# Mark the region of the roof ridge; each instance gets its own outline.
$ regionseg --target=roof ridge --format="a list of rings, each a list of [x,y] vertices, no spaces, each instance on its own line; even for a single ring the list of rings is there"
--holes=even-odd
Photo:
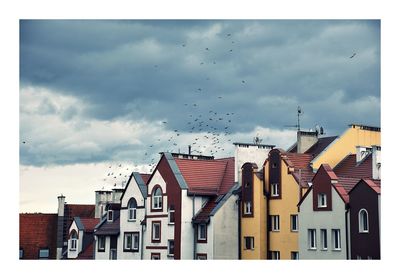
[[[228,161],[223,162],[225,163],[225,167],[223,173],[219,182],[219,184],[217,192],[220,193],[220,190],[222,186],[223,181],[226,175],[228,165]]]

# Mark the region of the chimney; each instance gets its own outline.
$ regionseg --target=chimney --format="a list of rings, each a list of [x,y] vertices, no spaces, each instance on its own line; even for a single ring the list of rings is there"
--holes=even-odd
[[[64,216],[64,210],[65,200],[65,196],[64,196],[61,194],[62,195],[58,196],[58,216]]]
[[[123,188],[115,188],[113,189],[112,190],[112,203],[120,203],[120,199],[124,190]]]
[[[188,148],[188,154],[191,155],[191,145],[189,145]]]
[[[318,133],[315,131],[309,131],[311,132],[305,131],[298,131],[297,134],[297,153],[303,153],[306,151],[313,145],[318,142]]]
[[[100,191],[95,191],[95,218],[101,218],[104,213],[105,207],[107,203],[112,201],[112,195],[111,191],[99,190]]]
[[[381,171],[380,173],[381,167],[381,146],[373,145],[372,148],[372,171],[373,179],[381,179]]]
[[[357,163],[361,162],[364,158],[370,154],[371,150],[371,148],[363,146],[356,146],[356,163]]]

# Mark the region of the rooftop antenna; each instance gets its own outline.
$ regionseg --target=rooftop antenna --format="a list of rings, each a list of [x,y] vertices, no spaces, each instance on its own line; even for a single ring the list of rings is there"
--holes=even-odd
[[[257,134],[253,139],[253,143],[256,144],[261,144],[262,140],[259,136],[258,132]]]
[[[300,106],[298,106],[297,109],[297,125],[285,125],[285,127],[293,127],[297,128],[297,131],[300,131],[300,115],[304,114],[303,113],[303,112]]]

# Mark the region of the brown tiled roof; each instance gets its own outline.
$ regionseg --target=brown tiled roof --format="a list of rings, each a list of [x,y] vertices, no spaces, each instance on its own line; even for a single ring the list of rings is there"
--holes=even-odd
[[[110,222],[106,220],[102,221],[102,223],[97,229],[95,233],[97,235],[118,235],[120,232],[120,219],[119,212],[118,214],[112,222]]]
[[[216,201],[217,197],[212,197],[204,206],[195,217],[193,221],[197,223],[208,222],[210,215],[210,214],[212,211],[218,204]]]
[[[339,175],[338,179],[338,183],[334,184],[333,185],[338,192],[340,196],[341,196],[345,203],[347,203],[349,202],[349,198],[348,194],[350,190],[354,188],[354,187],[360,180],[360,178],[350,177],[340,177]]]
[[[151,176],[151,174],[146,174],[140,173],[140,175],[142,178],[145,184],[147,185],[148,181]]]
[[[93,241],[78,255],[77,259],[94,259],[94,241]]]
[[[289,167],[294,169],[292,175],[301,186],[304,187],[309,188],[308,183],[311,182],[314,175],[312,168],[310,166],[310,162],[313,158],[312,155],[308,154],[297,153],[283,152],[282,155],[283,160],[285,161],[288,166]]]
[[[356,156],[355,154],[351,154],[347,156],[334,168],[335,173],[340,176],[356,177],[361,178],[371,178],[372,176],[372,154],[369,155],[363,160],[359,163],[356,162]]]
[[[376,193],[380,194],[381,192],[381,180],[364,179],[363,179],[367,185],[371,187]]]
[[[26,213],[24,214],[20,214],[19,219],[19,240],[20,246],[23,250],[23,259],[39,259],[39,249],[44,248],[49,248],[49,256],[52,260],[56,258],[57,222],[57,214]]]
[[[95,227],[100,221],[100,219],[98,218],[80,218],[80,220],[84,227],[84,231],[87,232],[93,232],[93,231]]]
[[[94,218],[95,216],[95,205],[79,204],[65,204],[64,211],[65,224],[64,231],[64,240],[66,240],[68,236],[68,230],[72,223],[74,217],[87,218]]]
[[[188,159],[174,158],[177,165],[188,186],[189,193],[208,195],[213,195],[224,194],[228,192],[234,184],[234,158],[229,158],[213,160],[200,160]]]

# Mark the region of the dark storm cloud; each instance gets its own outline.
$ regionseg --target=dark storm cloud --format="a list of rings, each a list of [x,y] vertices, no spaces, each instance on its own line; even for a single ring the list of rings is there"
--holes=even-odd
[[[303,20],[264,20],[198,21],[192,20],[96,21],[46,21],[28,20],[20,22],[20,76],[21,86],[39,86],[78,98],[86,104],[85,110],[80,112],[79,117],[100,120],[142,119],[147,121],[166,120],[166,128],[190,131],[190,115],[201,115],[205,117],[210,110],[223,114],[235,112],[230,118],[229,127],[230,132],[250,132],[256,125],[277,129],[296,124],[296,110],[298,105],[303,106],[302,127],[311,128],[317,124],[326,126],[326,130],[333,134],[341,133],[350,122],[357,122],[380,126],[380,22],[361,20],[335,20],[331,21]],[[72,119],[76,109],[72,107],[62,113],[63,120]],[[43,103],[43,112],[55,112],[51,102]],[[223,129],[224,123],[217,122],[218,129]]]

